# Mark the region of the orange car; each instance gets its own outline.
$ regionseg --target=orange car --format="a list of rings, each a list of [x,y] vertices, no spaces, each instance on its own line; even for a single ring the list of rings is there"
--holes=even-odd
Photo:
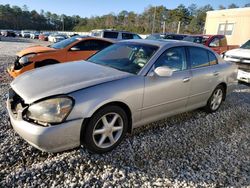
[[[50,45],[46,47],[42,46],[35,46],[29,47],[19,52],[15,61],[14,64],[9,66],[7,70],[12,77],[16,77],[24,72],[40,67],[53,64],[79,60],[85,60],[92,55],[98,51],[114,43],[114,41],[107,39],[98,38],[90,37],[84,37],[76,36],[78,37],[73,37],[54,44]]]

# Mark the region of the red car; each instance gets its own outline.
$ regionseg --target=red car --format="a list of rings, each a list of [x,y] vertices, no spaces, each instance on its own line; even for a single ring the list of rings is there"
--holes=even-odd
[[[227,40],[225,36],[226,35],[189,35],[182,40],[186,41],[193,42],[202,44],[209,47],[210,48],[219,54],[223,54],[227,51],[236,48],[238,48],[238,45],[229,45],[227,44]]]
[[[48,41],[48,35],[49,37],[50,33],[43,33],[41,34],[40,34],[38,38],[40,39],[38,40]]]

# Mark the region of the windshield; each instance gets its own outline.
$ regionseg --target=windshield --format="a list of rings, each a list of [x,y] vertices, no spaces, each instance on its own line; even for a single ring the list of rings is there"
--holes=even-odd
[[[247,41],[247,42],[243,44],[240,48],[245,49],[250,49],[250,40]]]
[[[207,42],[208,38],[201,36],[190,36],[183,38],[184,41],[195,42],[193,43],[205,44]]]
[[[130,43],[129,42],[127,43],[120,43],[112,45],[108,47],[96,54],[89,58],[88,61],[91,62],[102,65],[110,67],[117,69],[121,71],[128,72],[133,74],[137,74],[147,63],[154,53],[157,51],[158,47],[150,45]]]
[[[55,43],[49,46],[52,48],[58,49],[62,49],[66,47],[79,39],[75,38],[69,38],[64,40],[63,40],[59,42]]]

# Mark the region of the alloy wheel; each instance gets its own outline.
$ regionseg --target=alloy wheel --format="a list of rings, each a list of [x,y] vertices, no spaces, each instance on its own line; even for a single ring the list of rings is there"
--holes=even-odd
[[[117,113],[111,112],[113,113],[108,113],[102,116],[97,122],[94,127],[92,135],[93,140],[96,145],[97,146],[101,148],[108,148],[112,146],[118,141],[122,134],[124,126],[123,121],[123,120],[119,114]]]
[[[223,97],[223,93],[222,89],[218,88],[213,94],[211,102],[211,109],[215,111],[216,110],[218,109],[222,101]]]

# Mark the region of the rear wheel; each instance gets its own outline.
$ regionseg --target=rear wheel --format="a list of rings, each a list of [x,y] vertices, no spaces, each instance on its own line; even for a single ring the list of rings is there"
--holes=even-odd
[[[206,111],[212,113],[210,112],[214,112],[217,111],[220,107],[223,101],[223,97],[224,98],[226,93],[225,92],[225,88],[221,85],[220,85],[216,87],[208,101],[206,107],[205,106]]]
[[[128,118],[124,110],[118,106],[107,106],[101,109],[93,115],[87,125],[83,134],[83,141],[86,148],[90,151],[94,153],[104,153],[109,151],[116,147],[122,140],[124,137],[127,131],[128,125]]]

